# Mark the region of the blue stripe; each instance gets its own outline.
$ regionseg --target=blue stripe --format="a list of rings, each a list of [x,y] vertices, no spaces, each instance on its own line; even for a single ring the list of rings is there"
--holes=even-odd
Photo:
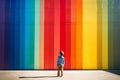
[[[28,0],[26,0],[25,5],[25,64],[24,62],[25,66],[25,69],[30,69],[30,1]]]
[[[15,46],[14,49],[15,53],[14,51],[15,55],[14,53],[15,57],[15,69],[19,69],[19,53],[20,55],[19,51],[20,53],[19,48],[19,33],[20,23],[19,19],[20,21],[19,17],[20,19],[19,12],[19,0],[15,0],[15,24],[14,22],[15,26],[14,29],[15,27],[14,40],[15,38],[14,45]]]
[[[5,35],[4,42],[4,57],[5,69],[9,69],[9,63],[10,49],[10,39],[9,35],[10,31],[10,26],[9,28],[10,24],[10,15],[9,17],[10,13],[10,0],[5,0],[5,33],[4,37]]]
[[[25,60],[24,56],[25,52],[24,53],[25,49],[24,50],[25,46],[25,0],[20,0],[20,69],[24,69],[24,58]]]
[[[11,0],[10,8],[11,6],[10,11],[10,69],[14,69],[14,65],[15,63],[14,60],[15,62],[14,55],[14,34],[15,20],[15,8],[14,10],[15,6],[15,2],[14,4],[15,0]]]

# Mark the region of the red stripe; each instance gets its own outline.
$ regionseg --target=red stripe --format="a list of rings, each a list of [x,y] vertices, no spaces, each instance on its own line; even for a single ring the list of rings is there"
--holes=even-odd
[[[65,52],[66,52],[65,49],[65,0],[60,0],[60,50],[64,51]],[[65,53],[65,54],[66,54],[67,53]],[[66,63],[66,60],[65,61]],[[65,66],[66,68],[66,65]]]
[[[65,4],[65,63],[66,61],[65,69],[70,69],[71,67],[71,57],[70,59],[71,55],[71,0],[64,0],[66,1]]]
[[[54,69],[57,69],[56,62],[58,54],[59,56],[60,46],[60,0],[54,0],[55,6],[55,20],[54,25],[55,23],[54,31],[55,35],[54,33],[54,62],[55,60],[54,65]]]
[[[69,50],[71,50],[70,46],[71,48],[71,36],[70,38],[71,34],[70,36],[71,30],[71,16],[70,12],[71,14],[70,8],[71,10],[71,4],[70,0],[60,0],[60,48],[63,52],[64,50],[65,55],[64,53],[65,61],[65,65],[64,69],[70,69],[71,65],[71,61],[70,63],[71,59],[70,61],[71,51]]]
[[[45,18],[44,29],[44,41],[45,39],[44,46],[44,65],[45,69],[53,69],[54,67],[54,0],[45,0],[45,13],[44,18],[45,16],[44,20]]]

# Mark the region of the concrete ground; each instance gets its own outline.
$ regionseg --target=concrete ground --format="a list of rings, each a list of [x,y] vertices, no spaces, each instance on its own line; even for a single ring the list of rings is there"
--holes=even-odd
[[[57,77],[56,74],[57,76],[57,71],[55,70],[39,70],[35,71],[31,70],[30,71],[26,70],[27,71],[22,71],[14,70],[16,71],[6,70],[0,70],[0,80],[120,80],[120,70],[118,71],[119,70],[114,71],[110,71],[98,70],[64,70],[64,76],[62,77]]]

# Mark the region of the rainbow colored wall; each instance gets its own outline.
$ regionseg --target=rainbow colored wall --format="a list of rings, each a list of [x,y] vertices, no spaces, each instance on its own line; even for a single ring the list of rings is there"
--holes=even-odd
[[[60,50],[62,50],[66,53],[64,54],[65,60],[65,69],[120,69],[120,0],[0,0],[0,69],[56,69],[56,60]]]

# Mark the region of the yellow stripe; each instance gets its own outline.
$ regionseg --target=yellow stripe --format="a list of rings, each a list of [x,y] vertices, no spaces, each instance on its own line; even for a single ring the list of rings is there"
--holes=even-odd
[[[108,0],[102,0],[103,7],[102,11],[103,9],[102,13],[103,11],[102,15],[103,13],[102,18],[103,23],[102,21],[103,24],[102,25],[102,32],[103,30],[102,35],[102,64],[103,62],[102,66],[103,64],[102,68],[104,69],[108,69]]]
[[[97,69],[97,0],[83,0],[83,69]]]
[[[102,0],[97,0],[97,63],[98,69],[101,69],[102,67]]]

